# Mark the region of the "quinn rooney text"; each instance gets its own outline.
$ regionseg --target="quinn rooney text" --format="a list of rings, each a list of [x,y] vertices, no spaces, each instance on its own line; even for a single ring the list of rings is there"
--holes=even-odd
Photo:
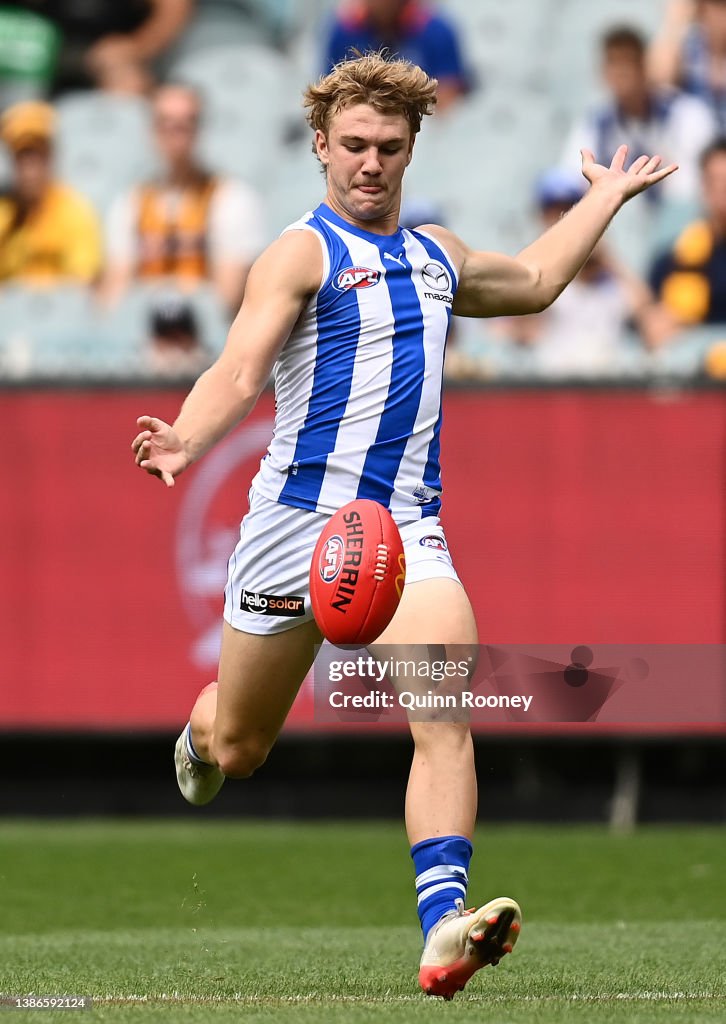
[[[396,696],[385,691],[372,691],[365,695],[357,695],[346,694],[341,691],[333,691],[328,698],[329,707],[336,709],[350,708],[359,709],[368,709],[372,708],[391,709],[398,706],[408,710],[430,709],[489,708],[522,708],[527,712],[533,700],[533,696],[517,695],[495,695],[475,694],[469,691],[465,691],[459,694],[438,694],[432,693],[418,694],[408,691],[403,691]]]

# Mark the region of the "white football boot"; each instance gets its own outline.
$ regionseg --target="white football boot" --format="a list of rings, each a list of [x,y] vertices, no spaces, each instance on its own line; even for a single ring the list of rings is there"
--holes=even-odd
[[[194,761],[190,757],[187,745],[187,726],[185,726],[175,745],[174,759],[178,786],[185,799],[192,805],[199,806],[207,804],[217,795],[225,780],[225,776],[216,766],[200,764]]]
[[[479,969],[490,964],[495,967],[504,955],[511,952],[519,936],[522,918],[520,907],[510,898],[502,897],[491,901],[481,908],[465,911],[463,899],[456,900],[456,909],[444,915],[431,930],[426,941],[420,964],[419,983],[426,994],[451,1000],[457,991],[462,990],[469,979]]]

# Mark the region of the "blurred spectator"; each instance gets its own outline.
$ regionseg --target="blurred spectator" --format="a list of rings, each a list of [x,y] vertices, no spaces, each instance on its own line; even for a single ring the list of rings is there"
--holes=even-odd
[[[82,196],[53,178],[54,110],[46,103],[30,101],[9,108],[0,119],[0,136],[12,154],[14,178],[8,193],[0,197],[0,282],[19,281],[31,284],[57,284],[65,281],[90,282],[96,278],[101,266],[100,230],[95,213],[90,205]]]
[[[193,10],[194,0],[12,0],[12,7],[41,15],[61,32],[63,43],[60,54],[55,85],[57,91],[79,88],[97,87],[108,91],[137,94],[147,92],[153,83],[152,62],[169,48],[186,25]]]
[[[309,5],[301,3],[297,0],[201,0],[195,4],[194,12],[181,36],[169,55],[172,67],[180,58],[205,50],[236,45],[271,46],[281,50],[288,44],[296,29],[300,29],[310,17]]]
[[[605,244],[601,242],[573,281],[550,307],[542,313],[524,317],[506,318],[494,322],[494,332],[520,345],[533,346],[533,369],[550,376],[592,376],[616,374],[627,365],[633,348],[626,339],[631,323],[648,347],[656,342],[652,324],[653,298],[648,285],[613,258]],[[542,176],[537,187],[537,199],[543,228],[550,228],[583,196],[586,186],[583,180],[559,169],[555,169]]]
[[[651,78],[660,85],[679,87],[689,93],[703,98],[711,107],[717,119],[720,133],[726,133],[726,0],[670,0],[661,31],[652,44],[649,59]]]
[[[667,318],[660,333],[663,341],[680,328],[697,325],[726,324],[726,137],[720,137],[706,149],[701,159],[702,181],[702,197],[705,216],[687,226],[679,236],[670,250],[655,260],[651,273],[651,285]]]
[[[162,163],[160,178],[140,186],[115,201],[109,213],[107,237],[107,272],[103,289],[105,300],[113,305],[135,280],[165,282],[187,291],[209,280],[228,310],[237,311],[251,263],[265,244],[260,201],[250,188],[239,182],[217,178],[200,164],[196,152],[201,116],[201,100],[193,88],[182,84],[168,84],[158,88],[153,101],[154,138]]]
[[[458,35],[453,25],[437,11],[415,0],[355,0],[344,4],[334,19],[326,44],[324,73],[328,72],[333,65],[351,56],[353,50],[364,52],[385,48],[391,52],[418,65],[439,82],[437,110],[442,111],[451,106],[460,96],[468,91],[470,83],[463,63]]]
[[[60,43],[60,31],[48,18],[29,10],[24,10],[18,5],[0,7],[0,110],[23,100],[44,98],[48,93],[53,80]]]
[[[630,160],[644,153],[660,154],[664,163],[677,162],[680,170],[660,185],[644,194],[647,201],[694,199],[698,193],[699,174],[698,159],[704,148],[717,134],[716,120],[707,104],[700,98],[650,86],[647,76],[645,39],[639,32],[627,26],[618,26],[607,32],[601,42],[601,71],[609,99],[592,110],[574,126],[563,152],[563,164],[576,172],[580,169],[579,150],[585,147],[593,152],[597,161],[608,166],[620,144],[628,144]]]
[[[150,324],[150,333],[145,362],[147,371],[155,376],[174,377],[196,377],[212,362],[211,355],[201,340],[196,316],[189,302],[177,295],[170,294],[159,298],[152,310]]]

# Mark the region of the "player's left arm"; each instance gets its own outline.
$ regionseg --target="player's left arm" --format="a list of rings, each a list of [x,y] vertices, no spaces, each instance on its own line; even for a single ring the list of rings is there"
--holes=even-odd
[[[455,314],[473,317],[528,314],[541,311],[550,305],[579,272],[612,219],[626,201],[674,172],[676,165],[660,168],[661,157],[640,156],[626,171],[627,146],[620,146],[609,167],[597,164],[592,153],[584,149],[582,171],[592,185],[585,196],[557,223],[515,257],[469,249],[453,234],[440,228],[435,232],[459,266],[459,282],[453,308]]]

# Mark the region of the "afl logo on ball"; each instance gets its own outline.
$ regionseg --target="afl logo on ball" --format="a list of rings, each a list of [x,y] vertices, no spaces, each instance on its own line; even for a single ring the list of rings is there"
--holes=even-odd
[[[326,542],[319,559],[319,568],[321,579],[327,583],[332,583],[338,576],[342,567],[344,559],[344,543],[342,537],[338,535],[332,535]]]
[[[339,291],[346,292],[352,289],[367,288],[376,285],[379,281],[380,276],[379,271],[364,267],[350,267],[340,271],[335,279],[335,288]]]
[[[425,284],[437,291],[442,292],[447,292],[451,291],[451,280],[448,272],[442,264],[434,261],[430,261],[424,265],[421,272]]]

